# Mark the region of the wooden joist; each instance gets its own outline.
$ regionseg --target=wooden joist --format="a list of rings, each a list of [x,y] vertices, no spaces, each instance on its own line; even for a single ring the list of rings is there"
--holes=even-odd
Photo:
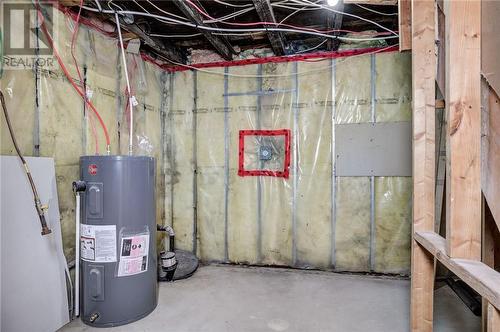
[[[411,50],[412,46],[412,40],[411,19],[412,15],[411,11],[412,1],[410,0],[399,0],[398,5],[398,9],[399,37],[399,47],[400,51]]]
[[[416,4],[413,0],[412,15],[412,61],[413,137],[413,232],[422,231],[430,231],[434,230],[435,196],[435,175],[436,171],[435,158],[435,83],[436,61],[434,53],[434,19],[435,7],[433,1],[423,1]],[[432,331],[433,321],[434,264],[434,257],[413,240],[412,245],[411,274],[411,331]]]
[[[447,197],[446,226],[447,252],[450,257],[477,260],[481,260],[481,157],[480,153],[481,141],[481,75],[480,71],[481,49],[481,2],[477,0],[449,1],[445,7],[447,37],[446,44],[446,98],[447,130]]]
[[[219,36],[213,34],[213,32],[203,29],[199,29],[199,30],[211,44],[215,49],[224,59],[228,60],[232,60],[232,56],[235,52],[234,50],[226,38]],[[186,2],[183,0],[173,0],[173,2],[186,17],[192,22],[198,25],[203,25],[216,27],[216,24],[203,24],[204,19],[203,16]],[[203,8],[198,0],[192,0],[193,3],[200,8]]]
[[[276,23],[274,13],[269,0],[253,0],[254,5],[259,17],[262,22],[271,22]],[[287,54],[286,47],[286,43],[285,38],[283,33],[278,31],[267,31],[267,35],[274,53],[277,55],[283,55]],[[275,25],[265,25],[265,27],[275,27]]]
[[[343,14],[341,13],[344,9],[344,3],[340,2],[335,9],[339,11],[339,13],[332,13],[328,13],[327,22],[327,26],[328,30],[340,30],[342,26],[343,18]],[[336,51],[340,45],[340,39],[329,39],[327,42],[327,51]],[[334,31],[331,33],[334,37],[340,35],[340,31]]]
[[[442,237],[434,232],[416,232],[413,238],[437,259],[447,268],[465,282],[483,297],[487,299],[489,303],[498,309],[500,306],[500,273],[480,261],[465,259],[451,258],[447,253],[446,244],[446,240]]]
[[[144,41],[144,43],[153,48],[157,54],[164,57],[169,60],[182,63],[184,60],[181,51],[172,44],[150,36],[137,26],[133,24],[127,24],[120,17],[120,24],[123,29],[129,32],[134,34],[140,38]],[[111,21],[115,22],[114,16],[110,17]]]

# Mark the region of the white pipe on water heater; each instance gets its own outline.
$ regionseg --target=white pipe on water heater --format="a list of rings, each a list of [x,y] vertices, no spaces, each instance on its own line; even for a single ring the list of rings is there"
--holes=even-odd
[[[80,270],[80,196],[79,192],[76,192],[76,209],[75,213],[76,217],[75,218],[75,284],[74,313],[75,317],[79,317],[79,292]]]

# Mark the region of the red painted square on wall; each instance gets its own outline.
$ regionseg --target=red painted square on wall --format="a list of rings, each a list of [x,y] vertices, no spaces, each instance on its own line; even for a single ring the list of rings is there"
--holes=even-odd
[[[267,176],[289,178],[290,160],[290,138],[291,134],[289,129],[280,129],[278,130],[241,130],[239,133],[239,163],[238,176]]]

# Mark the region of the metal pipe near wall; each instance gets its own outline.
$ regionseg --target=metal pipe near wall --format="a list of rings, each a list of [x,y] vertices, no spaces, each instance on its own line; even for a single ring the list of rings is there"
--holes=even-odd
[[[79,316],[79,297],[80,291],[79,293],[80,279],[80,194],[77,192],[75,196],[76,203],[75,226],[75,281],[74,312],[74,316],[77,317]]]
[[[75,284],[74,307],[74,316],[77,317],[79,316],[80,306],[80,243],[81,239],[80,234],[80,220],[81,198],[80,193],[86,191],[86,183],[83,181],[75,181],[72,185],[73,191],[75,195],[76,206],[75,215]]]

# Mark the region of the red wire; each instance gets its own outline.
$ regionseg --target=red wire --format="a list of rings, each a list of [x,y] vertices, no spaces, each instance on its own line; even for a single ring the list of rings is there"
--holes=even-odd
[[[47,30],[43,16],[41,12],[39,1],[37,0],[36,3],[37,11],[40,19],[41,25],[42,30],[46,37],[49,43],[52,48],[58,62],[66,77],[73,87],[77,93],[81,96],[97,117],[104,132],[105,137],[107,146],[110,147],[110,140],[108,132],[103,120],[94,105],[87,99],[85,95],[76,84],[65,66],[60,56],[55,47],[54,42]]]
[[[83,0],[81,0],[79,9],[78,14],[75,21],[75,25],[73,30],[71,44],[71,54],[73,59],[74,65],[78,75],[80,82],[83,82],[82,76],[79,67],[78,62],[74,53],[74,46],[77,34],[78,34],[80,17],[83,4]],[[99,155],[99,143],[94,121],[92,112],[89,117],[93,136],[95,140],[95,153]],[[87,98],[85,90],[85,99]]]
[[[310,28],[297,26],[284,23],[270,22],[260,22],[238,23],[221,21],[217,23],[219,23],[236,26],[245,26],[268,25],[272,25],[276,27],[282,26],[301,30],[315,32],[320,33],[343,32],[359,34],[364,32],[359,32],[339,29],[321,30]],[[211,16],[191,1],[189,0],[184,0],[188,3],[200,13],[204,16],[212,20],[219,20]],[[378,32],[373,35],[379,35],[390,34],[390,32]]]

